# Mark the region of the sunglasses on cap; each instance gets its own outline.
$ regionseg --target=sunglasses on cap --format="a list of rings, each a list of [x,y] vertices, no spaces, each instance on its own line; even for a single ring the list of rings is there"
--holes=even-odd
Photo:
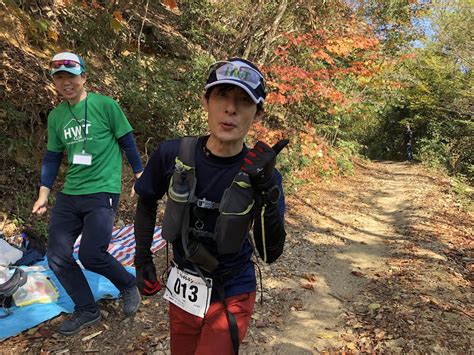
[[[66,68],[71,68],[80,69],[81,67],[80,63],[77,62],[72,60],[57,60],[51,62],[51,68],[54,69],[58,69],[62,66],[64,66]]]
[[[263,76],[256,70],[252,68],[247,66],[239,65],[237,63],[226,61],[218,61],[210,66],[208,78],[215,71],[217,80],[232,79],[241,81],[245,83],[254,89],[255,89],[261,84],[265,91],[265,85]]]

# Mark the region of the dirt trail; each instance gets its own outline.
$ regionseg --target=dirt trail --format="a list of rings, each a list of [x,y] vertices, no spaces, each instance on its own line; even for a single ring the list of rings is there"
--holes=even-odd
[[[472,306],[466,263],[472,263],[472,256],[466,252],[464,265],[453,263],[439,267],[438,262],[448,263],[444,250],[452,240],[443,242],[442,237],[428,233],[428,240],[419,233],[415,233],[417,226],[425,223],[430,233],[446,227],[440,219],[438,226],[430,223],[430,218],[439,212],[433,204],[431,209],[425,207],[430,198],[446,202],[447,195],[443,195],[441,190],[447,183],[429,175],[423,170],[411,164],[382,162],[359,165],[355,176],[329,184],[315,184],[304,188],[287,201],[288,207],[287,219],[289,235],[284,259],[270,267],[265,267],[266,280],[263,284],[270,290],[264,305],[256,307],[255,325],[247,338],[246,350],[250,351],[288,354],[320,352],[326,350],[372,351],[376,350],[405,351],[414,350],[442,352],[472,350],[472,315],[467,312]],[[472,248],[472,218],[459,227]],[[426,311],[424,306],[444,304],[444,308]],[[451,295],[438,292],[451,283]],[[451,270],[463,268],[465,274],[452,275]],[[424,258],[421,264],[411,267],[416,258]],[[417,279],[409,273],[418,272]],[[433,271],[438,272],[434,280]],[[451,336],[458,336],[454,342]]]
[[[403,352],[472,353],[473,326],[472,287],[473,217],[459,209],[453,200],[449,180],[440,176],[434,176],[418,166],[405,163],[357,163],[354,176],[323,183],[307,184],[287,199],[287,242],[283,256],[271,266],[261,265],[264,289],[263,305],[257,304],[248,334],[241,349],[243,353],[307,354],[325,352]],[[134,320],[122,319],[117,301],[102,302],[104,322],[67,339],[54,332],[60,318],[1,343],[0,350],[11,349],[13,353],[47,351],[64,353],[89,352],[114,353],[169,353],[167,306],[161,297],[147,298]],[[164,251],[156,259],[160,269],[164,267]]]

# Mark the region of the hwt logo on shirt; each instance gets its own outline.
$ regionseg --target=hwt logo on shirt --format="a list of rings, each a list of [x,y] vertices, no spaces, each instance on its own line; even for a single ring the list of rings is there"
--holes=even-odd
[[[85,137],[89,134],[89,127],[92,125],[89,123],[85,124],[85,120],[76,121],[75,119],[71,119],[64,127],[63,131],[64,135],[64,139],[67,144],[72,144],[84,141]]]

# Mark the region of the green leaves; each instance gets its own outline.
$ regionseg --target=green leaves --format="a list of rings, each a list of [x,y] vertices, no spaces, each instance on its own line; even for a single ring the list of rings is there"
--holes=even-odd
[[[35,27],[41,32],[47,32],[49,27],[49,23],[45,20],[41,19],[39,20],[35,20],[34,23]]]

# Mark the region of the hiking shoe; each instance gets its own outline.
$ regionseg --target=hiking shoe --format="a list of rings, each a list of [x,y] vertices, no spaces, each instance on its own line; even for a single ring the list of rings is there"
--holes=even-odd
[[[81,330],[96,323],[100,321],[101,317],[101,314],[99,310],[95,312],[79,311],[75,311],[70,318],[63,322],[59,327],[59,333],[66,335],[71,335],[75,334]]]
[[[122,302],[123,312],[127,317],[132,315],[133,314],[139,309],[141,302],[141,297],[138,288],[134,286],[121,292],[121,296]]]

